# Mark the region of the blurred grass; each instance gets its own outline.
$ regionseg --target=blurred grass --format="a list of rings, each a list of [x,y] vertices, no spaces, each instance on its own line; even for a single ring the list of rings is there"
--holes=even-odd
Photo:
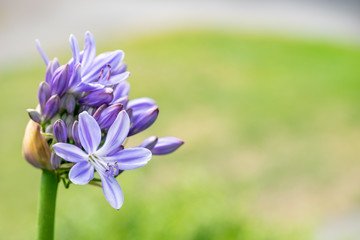
[[[308,239],[322,221],[339,213],[360,207],[360,151],[358,145],[360,138],[360,67],[360,48],[324,42],[313,42],[275,37],[232,33],[188,31],[145,37],[130,41],[112,40],[107,43],[98,43],[98,52],[123,48],[131,75],[131,98],[146,96],[156,99],[160,108],[159,120],[147,132],[133,138],[128,145],[136,145],[144,138],[151,135],[165,136],[170,135],[184,139],[186,143],[177,153],[164,157],[154,157],[150,164],[139,170],[126,172],[119,178],[126,200],[120,211],[113,210],[104,199],[101,189],[89,186],[71,186],[69,191],[60,186],[57,210],[56,239],[265,239]],[[0,149],[3,163],[1,170],[0,239],[35,239],[36,211],[40,172],[25,163],[20,152],[23,131],[28,118],[24,109],[36,106],[38,84],[44,77],[45,68],[39,58],[35,62],[0,73],[1,87]],[[62,64],[70,55],[61,55]]]

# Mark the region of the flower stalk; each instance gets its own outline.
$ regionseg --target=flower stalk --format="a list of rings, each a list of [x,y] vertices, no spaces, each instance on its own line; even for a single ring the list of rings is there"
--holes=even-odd
[[[49,171],[43,168],[40,187],[39,201],[38,204],[38,240],[54,240],[54,224],[55,216],[56,198],[58,185],[58,181],[56,176],[54,172]]]

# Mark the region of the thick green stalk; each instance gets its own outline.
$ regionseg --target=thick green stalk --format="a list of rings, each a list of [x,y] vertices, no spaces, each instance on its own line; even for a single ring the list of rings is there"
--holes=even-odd
[[[56,198],[58,183],[57,177],[54,173],[47,170],[43,170],[41,180],[40,193],[39,197],[38,212],[38,240],[54,240],[54,226],[55,214]]]

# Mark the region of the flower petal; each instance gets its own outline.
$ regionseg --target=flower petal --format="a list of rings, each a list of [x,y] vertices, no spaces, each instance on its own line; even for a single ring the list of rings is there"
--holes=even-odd
[[[57,143],[53,145],[53,148],[56,154],[67,161],[77,163],[77,162],[86,161],[88,158],[88,156],[84,151],[77,147],[71,144],[65,143]]]
[[[102,183],[103,192],[105,196],[106,199],[112,207],[116,209],[120,209],[123,203],[124,199],[122,190],[119,184],[116,179],[112,176],[108,176],[100,174],[100,176]]]
[[[72,34],[71,33],[69,40],[73,55],[74,63],[75,65],[79,63],[80,61],[80,54],[78,42],[74,35]]]
[[[109,80],[107,81],[107,85],[116,85],[125,80],[129,77],[130,73],[131,72],[126,72],[116,75],[111,76]]]
[[[143,166],[147,164],[147,163],[151,158],[152,154],[151,151],[145,148],[139,147],[133,147],[135,148],[130,148],[122,150],[117,153],[110,156],[104,157],[103,157],[105,161],[114,162],[116,162],[116,165],[119,169],[124,170],[130,170],[138,168]]]
[[[121,146],[128,134],[130,126],[130,120],[128,115],[125,110],[122,110],[117,116],[115,120],[109,129],[104,145],[96,152],[100,156],[105,156],[110,152],[115,149]]]
[[[96,57],[90,67],[88,68],[89,70],[85,72],[84,70],[83,75],[83,81],[87,83],[97,80],[98,77],[102,69],[108,65],[115,68],[119,65],[122,60],[124,56],[124,52],[120,50],[115,50],[117,51],[110,52],[106,52],[101,54]]]
[[[83,72],[85,72],[92,63],[94,58],[95,58],[96,52],[96,46],[94,38],[92,34],[88,31],[85,34],[85,38],[84,51],[82,61],[83,68]]]
[[[69,174],[69,178],[73,183],[81,185],[84,185],[90,182],[94,177],[94,168],[89,162],[85,161],[84,162],[80,162],[75,164],[70,170]]]
[[[49,59],[43,50],[40,44],[40,42],[37,38],[35,41],[36,41],[37,48],[46,65],[48,65],[49,61]]]
[[[79,123],[78,128],[80,141],[82,145],[89,154],[90,154],[97,150],[101,140],[101,131],[99,126],[95,119],[91,116],[85,111],[83,111],[83,112],[79,114]]]

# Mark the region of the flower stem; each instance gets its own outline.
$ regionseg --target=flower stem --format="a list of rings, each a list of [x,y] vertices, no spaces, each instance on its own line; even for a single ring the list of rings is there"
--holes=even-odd
[[[38,240],[54,240],[54,224],[55,214],[56,198],[58,183],[57,177],[56,177],[55,173],[49,171],[44,169],[42,173],[40,191],[38,207]]]

